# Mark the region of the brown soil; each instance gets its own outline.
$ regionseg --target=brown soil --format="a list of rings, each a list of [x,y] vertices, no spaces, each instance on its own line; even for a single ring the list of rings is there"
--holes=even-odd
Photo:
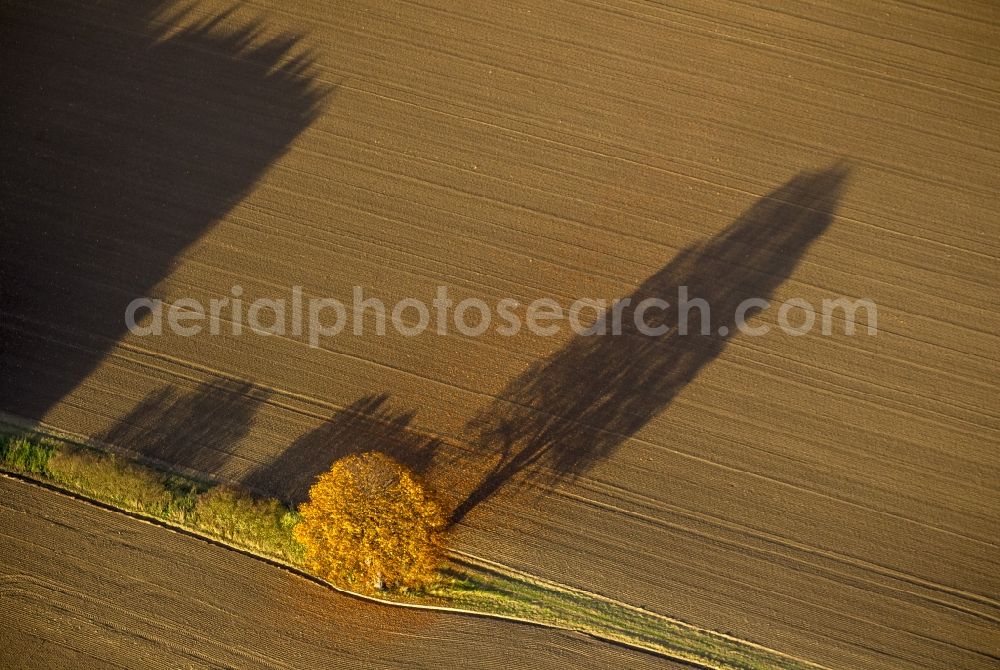
[[[459,549],[764,644],[836,668],[988,668],[1000,654],[1000,595],[997,338],[1000,15],[992,4],[785,3],[783,10],[691,0],[668,8],[628,2],[426,3],[251,3],[215,25],[204,23],[228,5],[211,0],[176,18],[154,1],[94,7],[66,2],[7,8],[0,37],[6,70],[0,199],[5,230],[1,409],[295,499],[313,472],[341,453],[387,444],[425,472],[463,513],[454,538]],[[587,343],[569,337],[335,336],[315,350],[296,336],[136,337],[123,332],[124,305],[139,295],[207,300],[227,295],[236,283],[247,299],[288,296],[292,286],[348,302],[355,284],[390,304],[408,295],[430,301],[441,283],[458,299],[617,297],[655,295],[686,283],[729,305],[753,292],[783,299],[870,298],[878,303],[879,335],[742,336],[651,342],[633,337]],[[295,596],[267,591],[276,623],[293,616]],[[199,565],[220,567],[243,559],[212,550]],[[177,584],[176,607],[203,607]],[[776,324],[774,308],[754,322]]]

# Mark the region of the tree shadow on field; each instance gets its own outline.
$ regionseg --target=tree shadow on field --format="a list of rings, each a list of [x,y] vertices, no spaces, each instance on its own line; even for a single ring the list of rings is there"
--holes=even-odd
[[[318,475],[328,470],[334,462],[345,456],[370,451],[380,451],[395,459],[419,475],[428,475],[441,444],[438,439],[412,431],[408,428],[415,415],[413,411],[397,412],[387,408],[388,394],[364,396],[350,406],[336,412],[324,424],[299,438],[272,462],[259,468],[243,480],[243,485],[256,493],[276,497],[292,504],[297,504],[306,500],[309,489]]]
[[[173,270],[179,255],[238,203],[317,115],[330,89],[315,82],[313,60],[296,35],[270,33],[264,24],[228,15],[198,19],[196,3],[183,11],[169,10],[167,0],[114,0],[104,3],[14,0],[0,5],[0,89],[5,103],[0,111],[0,144],[6,152],[0,166],[0,218],[3,228],[0,257],[0,367],[4,372],[0,408],[37,419],[90,373],[125,331],[124,312],[130,300],[147,295]]]
[[[518,474],[546,478],[550,483],[581,474],[606,457],[665,408],[696,375],[722,352],[736,328],[736,309],[746,298],[768,299],[793,270],[805,251],[829,226],[848,173],[847,167],[839,164],[823,171],[803,172],[758,201],[715,237],[689,246],[629,295],[630,303],[621,310],[621,334],[612,334],[613,315],[610,309],[601,317],[608,334],[577,335],[551,357],[532,366],[505,387],[490,407],[466,426],[473,436],[473,450],[483,462],[494,463],[452,515],[454,524]],[[678,289],[687,286],[688,300],[704,299],[709,306],[704,332],[699,308],[688,312],[688,335],[679,334]],[[636,306],[650,297],[670,302],[670,309],[649,308],[643,316],[649,328],[662,328],[662,335],[643,334],[635,324]]]
[[[158,465],[173,469],[187,469],[212,477],[220,475],[227,462],[236,455],[235,447],[250,430],[261,404],[267,401],[269,394],[244,380],[213,380],[202,384],[189,393],[183,393],[172,387],[166,387],[149,394],[100,439],[117,447],[127,449]]]

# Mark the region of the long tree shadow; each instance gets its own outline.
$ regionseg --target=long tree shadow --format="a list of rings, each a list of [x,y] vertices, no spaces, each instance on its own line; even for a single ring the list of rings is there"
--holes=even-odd
[[[757,202],[718,235],[682,250],[672,261],[637,288],[621,313],[621,333],[613,335],[614,311],[610,309],[601,317],[608,334],[577,335],[555,354],[538,363],[508,384],[488,409],[469,422],[474,451],[482,461],[494,463],[452,515],[455,523],[518,474],[555,480],[577,476],[611,453],[666,407],[703,367],[717,357],[735,332],[737,307],[748,298],[768,299],[792,271],[809,245],[828,228],[849,170],[839,165],[821,171],[803,172]],[[678,334],[681,317],[677,304],[680,287],[687,287],[688,299],[703,298],[709,306],[704,330],[697,307],[688,312],[688,335]],[[671,309],[650,309],[642,315],[649,328],[662,328],[662,335],[646,335],[635,326],[635,308],[649,297],[669,301]]]
[[[251,429],[258,410],[270,394],[243,380],[217,379],[200,384],[195,390],[184,394],[173,387],[166,387],[148,394],[142,401],[100,438],[103,442],[137,453],[145,459],[167,469],[186,469],[211,477],[219,476],[227,462],[236,455],[236,445]]]
[[[336,412],[324,424],[299,438],[272,462],[257,469],[244,479],[243,484],[256,493],[275,497],[296,505],[305,500],[309,489],[318,475],[327,470],[337,460],[345,456],[374,450],[383,452],[405,465],[416,474],[426,475],[432,466],[441,444],[438,439],[409,430],[415,412],[397,412],[388,408],[388,394],[364,396],[350,406]]]
[[[0,165],[0,216],[3,239],[0,249],[0,364],[5,379],[0,388],[0,408],[28,417],[41,418],[49,408],[84,379],[125,332],[124,311],[131,299],[149,294],[172,270],[179,255],[247,194],[260,177],[316,117],[329,89],[315,82],[313,61],[294,34],[270,34],[264,25],[225,15],[201,20],[182,14],[166,15],[167,0],[124,0],[108,3],[43,1],[3,3],[0,9],[0,88],[4,100],[0,120],[0,142],[6,155]]]

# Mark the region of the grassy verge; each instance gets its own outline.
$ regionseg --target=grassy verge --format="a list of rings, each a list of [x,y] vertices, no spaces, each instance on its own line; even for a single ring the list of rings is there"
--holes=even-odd
[[[113,507],[173,524],[255,553],[296,566],[302,564],[302,548],[292,536],[291,530],[298,521],[298,515],[277,501],[255,499],[236,489],[207,483],[154,469],[93,448],[36,434],[8,433],[0,435],[0,469],[26,475]]]
[[[767,669],[802,670],[816,666],[732,637],[701,629],[679,621],[579,590],[473,562],[457,560],[443,570],[445,576],[441,585],[429,594],[440,597],[442,606],[505,615],[558,627],[577,630],[605,639],[653,651],[670,658],[686,661],[700,667],[719,669],[763,670]]]
[[[68,441],[0,426],[0,470],[21,474],[123,510],[156,519],[304,571],[302,549],[291,533],[299,515],[277,500],[253,498],[241,491],[140,465],[110,453]],[[604,598],[454,555],[442,569],[439,583],[425,592],[386,596],[385,601],[441,607],[509,617],[586,632],[594,636],[638,647],[702,667],[720,670],[803,670],[817,667],[758,646]]]

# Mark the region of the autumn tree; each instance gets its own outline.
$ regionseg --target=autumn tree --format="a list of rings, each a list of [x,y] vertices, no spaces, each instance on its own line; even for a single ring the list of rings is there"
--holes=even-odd
[[[309,491],[309,499],[298,508],[302,519],[295,527],[295,536],[303,544],[310,569],[328,580],[346,587],[377,590],[419,587],[432,581],[443,552],[443,534],[446,523],[441,507],[406,467],[381,452],[369,452],[357,455],[349,455],[335,462],[329,471],[320,475]]]

